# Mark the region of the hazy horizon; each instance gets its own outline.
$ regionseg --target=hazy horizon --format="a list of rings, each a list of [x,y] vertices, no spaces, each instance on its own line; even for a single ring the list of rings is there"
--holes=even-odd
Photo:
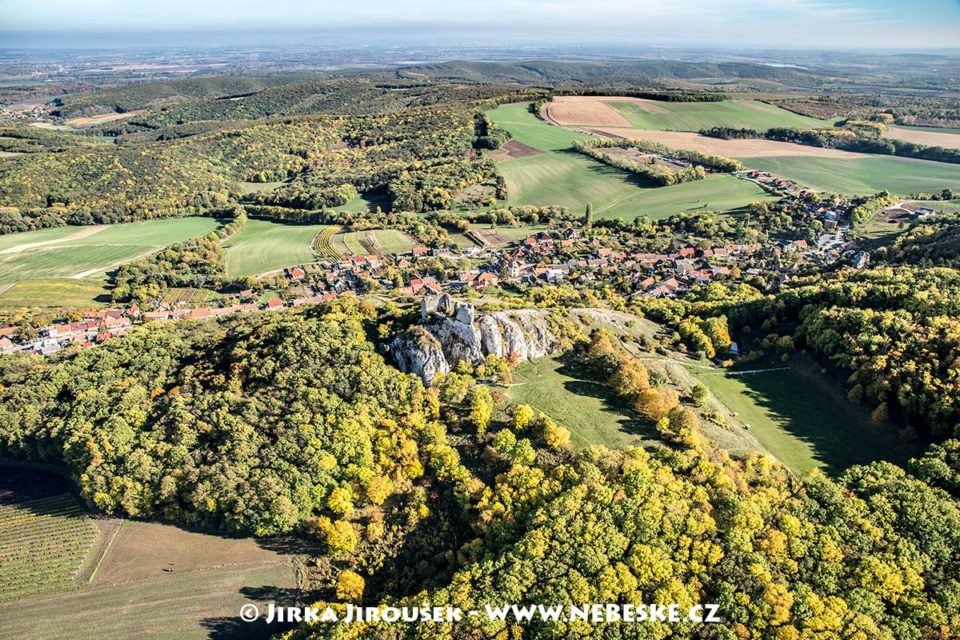
[[[370,0],[361,4],[335,0],[315,4],[304,0],[278,0],[274,2],[181,0],[141,7],[117,0],[97,0],[82,4],[60,0],[50,0],[41,5],[23,0],[0,1],[0,47],[45,48],[67,47],[94,48],[257,44],[261,46],[364,44],[496,46],[599,46],[738,48],[925,51],[959,47],[956,34],[960,32],[960,0],[925,0],[906,5],[895,0],[852,0],[832,3],[815,0],[719,0],[709,4],[687,0],[675,0],[669,4],[644,0],[597,0],[588,4],[571,0],[484,0],[480,2],[425,0]]]

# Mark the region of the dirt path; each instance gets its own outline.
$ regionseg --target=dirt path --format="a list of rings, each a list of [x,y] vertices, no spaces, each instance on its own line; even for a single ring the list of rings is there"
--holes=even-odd
[[[30,243],[19,245],[0,251],[0,255],[6,255],[20,253],[38,247],[67,242],[84,238],[94,235],[106,229],[109,225],[99,225],[87,228],[62,238],[52,240]]]

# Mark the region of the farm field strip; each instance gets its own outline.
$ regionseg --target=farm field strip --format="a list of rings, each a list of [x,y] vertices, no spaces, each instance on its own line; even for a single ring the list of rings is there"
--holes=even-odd
[[[921,192],[936,193],[946,188],[960,189],[960,165],[888,156],[873,155],[852,159],[824,158],[795,156],[740,158],[747,166],[788,178],[816,190],[856,195],[865,195],[887,190],[893,193],[908,194]]]
[[[9,283],[27,280],[68,277],[81,278],[98,275],[117,265],[151,253],[171,244],[204,235],[217,228],[220,222],[212,218],[188,217],[82,228],[68,227],[0,237],[0,282]]]
[[[960,149],[960,130],[906,127],[898,126],[888,126],[886,137],[929,146],[937,146],[955,149]]]
[[[734,158],[777,156],[804,156],[852,159],[868,157],[863,154],[834,149],[829,149],[785,142],[762,139],[739,139],[727,140],[701,135],[695,132],[663,131],[648,129],[598,127],[592,131],[608,137],[626,138],[647,140],[677,149],[685,149]]]
[[[45,279],[21,281],[16,283],[0,284],[0,308],[21,307],[83,307],[87,308],[103,304],[109,300],[109,289],[104,281],[95,280],[64,278],[60,279]]]
[[[766,103],[754,100],[726,100],[718,102],[656,102],[657,111],[653,111],[644,104],[631,100],[605,97],[604,101],[615,109],[636,128],[681,131],[698,131],[718,126],[764,130],[776,127],[821,128],[833,126],[835,120],[822,120],[800,115]]]
[[[580,211],[589,203],[598,217],[632,220],[641,214],[660,219],[683,211],[707,208],[719,211],[739,208],[753,201],[767,199],[771,197],[757,185],[727,176],[709,176],[706,180],[667,187],[652,187],[641,184],[628,174],[568,149],[573,141],[588,136],[545,123],[530,113],[526,105],[503,105],[487,113],[490,117],[522,142],[547,150],[543,153],[501,161],[498,167],[506,182],[509,204],[542,206],[557,205]]]
[[[389,255],[409,252],[414,245],[413,241],[401,231],[394,229],[377,229],[342,233],[337,236],[338,244],[342,244],[348,251],[350,255]]]
[[[227,276],[232,277],[253,276],[300,264],[313,262],[316,258],[313,252],[314,238],[326,229],[328,225],[306,225],[286,224],[262,220],[252,219],[238,232],[223,244],[226,256]]]

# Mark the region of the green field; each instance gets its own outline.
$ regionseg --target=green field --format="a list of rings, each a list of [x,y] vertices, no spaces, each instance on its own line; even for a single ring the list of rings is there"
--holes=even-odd
[[[666,187],[640,187],[628,174],[573,152],[553,152],[501,162],[499,168],[506,181],[510,204],[522,205],[559,205],[574,210],[583,210],[587,203],[593,203],[595,217],[632,220],[639,215],[646,215],[652,218],[663,218],[683,211],[703,209],[722,211],[738,208],[757,200],[771,199],[769,195],[756,184],[725,175],[710,176],[705,180]]]
[[[755,184],[726,176],[710,176],[706,180],[667,187],[651,187],[641,183],[631,175],[570,150],[569,146],[574,140],[587,137],[543,122],[528,111],[525,105],[504,105],[487,114],[512,134],[516,140],[545,151],[545,153],[502,161],[497,164],[506,181],[510,204],[539,206],[556,205],[582,211],[589,202],[598,218],[619,218],[631,220],[640,215],[662,218],[687,210],[706,209],[721,211],[738,208],[756,200],[769,199],[768,194]]]
[[[748,166],[789,178],[815,190],[851,194],[870,194],[885,190],[900,194],[921,193],[935,193],[947,188],[960,189],[960,165],[886,156],[872,156],[864,158],[819,158],[808,156],[782,156],[761,158],[740,158]]]
[[[191,238],[201,236],[217,228],[220,224],[213,218],[189,217],[120,224],[101,227],[69,227],[16,234],[0,237],[0,284],[30,280],[70,277],[79,278],[103,278],[107,271],[122,263],[153,252],[165,246]]]
[[[87,307],[110,302],[110,291],[106,283],[100,280],[80,279],[65,279],[41,279],[19,282],[0,292],[0,307],[39,307],[43,308],[62,307]]]
[[[63,226],[65,227],[58,227],[12,234],[0,235],[0,251],[4,251],[25,244],[55,241],[76,233],[85,227]]]
[[[413,241],[401,231],[394,229],[381,229],[379,230],[361,231],[342,233],[340,239],[351,253],[359,255],[371,255],[393,254],[409,252],[414,245]],[[370,246],[364,246],[365,239]]]
[[[261,220],[250,220],[241,230],[224,243],[226,256],[227,276],[232,277],[251,276],[287,267],[314,261],[314,255],[311,249],[311,244],[315,235],[325,228],[325,225],[302,225],[284,224]]]
[[[359,195],[345,204],[333,208],[334,211],[343,212],[343,211],[360,212],[375,212],[379,206],[383,211],[389,209],[389,199],[386,194],[375,192],[370,192]]]
[[[890,460],[902,465],[912,455],[918,454],[920,448],[901,442],[892,426],[872,424],[867,411],[849,402],[843,389],[821,372],[815,362],[807,356],[797,355],[786,365],[777,360],[767,363],[750,363],[749,369],[772,369],[766,372],[741,375],[728,375],[700,370],[691,371],[730,410],[737,413],[736,419],[742,424],[750,424],[749,432],[771,453],[798,474],[817,468],[835,473],[855,464],[862,464],[877,460]],[[773,370],[786,366],[788,370]]]
[[[545,357],[519,365],[514,374],[514,385],[507,390],[510,401],[515,404],[526,404],[546,414],[571,431],[573,444],[579,448],[596,444],[618,448],[654,440],[658,437],[654,430],[641,423],[611,393],[606,385],[584,378],[573,365],[562,362],[563,358]]]
[[[720,102],[656,102],[657,111],[665,111],[658,114],[645,111],[642,105],[628,101],[619,101],[609,103],[634,126],[642,129],[688,131],[697,131],[719,126],[739,128],[749,128],[761,131],[776,127],[817,128],[832,127],[835,121],[818,119],[800,115],[778,107],[754,100],[728,100]]]
[[[911,201],[912,204],[922,208],[928,208],[947,213],[960,213],[960,200],[951,200],[947,201]]]
[[[0,601],[78,585],[78,575],[86,562],[98,534],[96,526],[84,513],[77,501],[69,493],[10,504],[0,504]]]
[[[508,131],[514,140],[543,151],[556,151],[568,149],[575,140],[588,139],[590,136],[573,132],[556,126],[552,126],[541,120],[531,113],[527,103],[502,105],[486,113],[490,119]]]

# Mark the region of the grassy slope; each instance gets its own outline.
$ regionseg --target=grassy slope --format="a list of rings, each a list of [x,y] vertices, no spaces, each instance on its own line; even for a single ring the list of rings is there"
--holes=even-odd
[[[211,218],[189,217],[112,225],[104,230],[86,237],[69,240],[63,238],[83,229],[79,227],[70,227],[69,232],[59,236],[61,229],[32,232],[4,237],[7,248],[21,244],[59,239],[57,242],[15,253],[0,255],[0,283],[73,276],[80,273],[99,271],[95,276],[102,277],[105,271],[121,263],[152,252],[168,245],[205,234],[217,228],[219,223]]]
[[[791,156],[777,157],[741,158],[745,165],[793,179],[817,190],[853,194],[870,194],[884,190],[904,194],[923,192],[938,192],[945,188],[960,189],[960,165],[886,156],[873,156],[849,160],[845,159]]]
[[[817,468],[836,473],[850,465],[885,459],[900,463],[919,452],[916,447],[901,442],[892,427],[872,425],[865,410],[850,403],[841,388],[820,372],[815,362],[807,356],[797,355],[789,363],[789,370],[733,376],[710,374],[699,369],[692,373],[728,407],[737,413],[737,421],[750,425],[750,432],[770,452],[796,472],[801,473]],[[778,361],[767,363],[751,363],[750,369],[775,368],[785,366]]]
[[[16,283],[11,287],[0,293],[0,308],[39,307],[43,308],[62,307],[88,307],[109,302],[110,298],[109,289],[104,282],[98,280],[76,279],[40,279]]]
[[[575,210],[582,210],[588,202],[593,204],[595,215],[599,218],[619,218],[631,220],[640,214],[660,219],[683,211],[708,208],[719,211],[737,208],[756,200],[769,199],[768,195],[755,184],[724,175],[711,176],[701,181],[660,188],[640,187],[627,174],[572,152],[556,152],[507,161],[500,164],[499,168],[506,181],[511,203],[527,205],[559,205]]]
[[[735,208],[769,196],[756,185],[727,176],[713,176],[703,181],[667,187],[654,188],[643,185],[625,173],[567,149],[572,142],[585,136],[549,125],[533,116],[524,105],[504,105],[490,112],[490,117],[509,131],[516,141],[547,151],[541,154],[499,162],[499,168],[506,181],[511,204],[528,205],[558,205],[577,210],[583,209],[587,203],[593,203],[595,215],[602,218],[622,218],[630,220],[641,214],[656,218],[665,217],[685,210],[707,208],[722,210]]]
[[[0,235],[0,251],[12,248],[23,244],[27,244],[57,240],[81,231],[84,227],[64,226],[66,227],[59,227],[12,234]]]
[[[515,371],[514,380],[517,384],[509,388],[508,393],[511,403],[526,404],[545,413],[570,430],[575,446],[582,447],[597,444],[618,448],[653,440],[657,437],[652,430],[641,424],[611,395],[605,385],[582,378],[572,366],[562,364],[558,358],[545,357],[534,361],[521,364]]]
[[[756,101],[729,101],[705,103],[681,103],[659,102],[655,104],[667,113],[650,113],[634,102],[624,101],[611,103],[633,126],[644,129],[688,131],[696,131],[717,126],[723,126],[764,130],[775,127],[819,128],[833,126],[833,121],[821,120],[796,114],[781,108]]]
[[[488,116],[495,122],[509,131],[512,137],[517,141],[543,151],[556,151],[568,149],[575,140],[586,139],[591,137],[558,127],[549,125],[532,114],[526,103],[502,105],[489,112]]]
[[[227,268],[227,273],[229,277],[250,276],[314,260],[310,246],[314,236],[323,229],[325,225],[289,225],[260,220],[250,220],[244,228],[225,243]]]

